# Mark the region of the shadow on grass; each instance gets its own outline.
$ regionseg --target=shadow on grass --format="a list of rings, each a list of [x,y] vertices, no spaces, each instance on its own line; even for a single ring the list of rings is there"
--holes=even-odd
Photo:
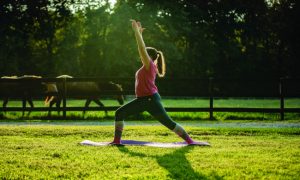
[[[150,157],[156,160],[158,164],[169,172],[168,178],[175,179],[224,179],[220,176],[219,176],[214,172],[207,176],[196,171],[193,168],[188,160],[185,155],[186,154],[194,148],[194,146],[183,147],[178,149],[177,149],[171,153],[160,156],[158,155],[148,155],[143,153],[131,151],[126,147],[122,146],[118,147],[119,151],[130,155],[131,156],[143,158],[144,157]]]

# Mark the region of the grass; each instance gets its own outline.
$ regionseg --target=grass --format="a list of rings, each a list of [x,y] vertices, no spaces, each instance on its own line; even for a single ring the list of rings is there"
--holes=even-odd
[[[164,148],[128,146],[122,147],[92,147],[82,146],[77,143],[85,139],[97,141],[111,141],[113,136],[113,126],[50,126],[40,125],[36,126],[28,125],[1,125],[0,130],[0,179],[300,179],[300,128],[269,128],[207,127],[185,126],[186,129],[194,139],[207,141],[211,143],[213,147],[204,147]],[[133,125],[127,125],[124,131],[124,139],[141,140],[163,142],[172,142],[181,141],[178,137],[164,127],[156,125],[147,126]]]
[[[262,107],[269,108],[276,108],[280,107],[280,99],[265,98],[255,99],[247,98],[241,99],[243,98],[215,98],[214,101],[214,107],[251,107],[264,108]],[[209,99],[201,98],[172,98],[166,97],[162,99],[163,104],[167,107],[209,107]],[[285,98],[285,107],[290,108],[300,108],[300,98]],[[84,106],[85,101],[81,100],[71,100],[67,101],[67,106],[76,106],[81,107],[79,106]],[[105,99],[101,101],[107,106],[117,106],[118,102],[114,100]],[[21,101],[17,101],[9,101],[8,107],[21,107],[22,103]],[[44,101],[36,100],[34,103],[36,107],[44,107]],[[127,98],[126,102],[130,101],[133,98]],[[94,103],[91,103],[91,106],[98,106]]]
[[[214,101],[214,107],[236,107],[269,108],[280,108],[280,103],[279,99],[272,99],[268,98],[264,99],[220,99],[216,98]],[[216,120],[232,120],[236,119],[240,120],[244,119],[249,120],[276,120],[280,119],[279,113],[247,113],[239,112],[241,113],[227,112],[215,112],[214,116]],[[209,107],[209,100],[207,99],[188,98],[184,99],[174,99],[165,97],[162,101],[165,107]],[[114,112],[109,112],[107,116],[104,112],[90,111],[83,116],[82,112],[68,112],[67,115],[68,119],[113,119],[114,115]],[[173,112],[169,114],[176,120],[205,120],[209,119],[209,112]],[[285,108],[300,108],[300,99],[298,98],[285,99]],[[0,113],[0,119],[18,119],[22,116],[22,112],[10,112],[3,114]],[[33,112],[28,116],[23,117],[29,119],[47,119],[47,112]],[[81,100],[72,100],[67,102],[67,107],[83,107],[85,102]],[[285,119],[299,119],[300,115],[299,113],[285,113]],[[107,106],[118,106],[117,101],[105,99],[101,101]],[[21,107],[22,102],[18,101],[12,101],[8,103],[8,107]],[[141,115],[133,118],[134,119],[151,119],[151,117],[145,113]],[[36,107],[44,107],[43,101],[34,101]],[[55,119],[59,118],[56,112],[52,112],[52,118]],[[97,106],[94,102],[90,106]],[[127,102],[131,100],[130,97]]]

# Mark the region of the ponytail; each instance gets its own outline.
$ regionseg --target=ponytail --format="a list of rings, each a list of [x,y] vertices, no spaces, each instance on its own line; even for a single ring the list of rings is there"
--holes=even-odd
[[[165,61],[163,54],[161,51],[157,51],[157,60],[158,76],[160,77],[164,77],[166,72],[166,68]]]
[[[159,77],[164,77],[164,76],[166,72],[166,68],[164,56],[162,52],[161,51],[157,51],[155,48],[151,47],[146,47],[147,52],[150,57],[153,61],[156,61],[156,63],[158,71],[157,73]]]

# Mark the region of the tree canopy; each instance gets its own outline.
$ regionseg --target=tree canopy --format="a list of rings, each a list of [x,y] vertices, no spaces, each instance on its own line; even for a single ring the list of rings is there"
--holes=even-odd
[[[0,69],[1,75],[13,75],[34,74],[49,77],[65,74],[76,76],[104,77],[108,76],[121,77],[132,77],[141,64],[139,60],[137,48],[129,19],[139,20],[146,29],[143,34],[147,46],[155,47],[164,53],[167,65],[167,77],[186,77],[195,78],[218,77],[256,77],[268,77],[272,78],[283,77],[300,77],[299,64],[299,24],[298,20],[299,2],[295,0],[235,0],[231,1],[221,0],[169,0],[165,1],[147,0],[117,0],[114,5],[108,0],[1,0],[0,5]]]

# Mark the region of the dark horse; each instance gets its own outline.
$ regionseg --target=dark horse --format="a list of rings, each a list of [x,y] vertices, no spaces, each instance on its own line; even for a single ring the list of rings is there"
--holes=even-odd
[[[101,107],[104,107],[104,105],[100,100],[100,98],[107,92],[115,95],[112,96],[118,101],[120,105],[124,105],[124,98],[122,94],[123,90],[121,86],[121,85],[111,82],[104,83],[90,82],[75,82],[69,81],[71,82],[66,82],[66,86],[64,90],[64,88],[62,83],[53,83],[48,86],[48,92],[51,92],[58,93],[58,96],[47,97],[45,103],[49,105],[51,109],[55,103],[57,108],[59,108],[61,104],[62,100],[62,92],[65,90],[66,96],[78,99],[86,99],[85,105],[83,113],[85,113],[91,102],[94,102]],[[56,77],[58,78],[73,78],[72,76],[64,75],[60,76]],[[49,114],[50,116],[50,112],[49,110]]]
[[[16,76],[4,76],[0,78],[3,79],[8,79],[13,81],[9,82],[11,81],[4,82],[0,84],[0,92],[1,96],[3,99],[3,108],[6,108],[8,103],[9,99],[15,98],[22,99],[22,105],[23,109],[27,108],[26,107],[26,103],[27,101],[32,109],[34,106],[32,98],[35,96],[38,96],[45,92],[45,86],[41,85],[43,84],[39,82],[38,83],[27,81],[22,81],[22,79],[38,79],[42,76],[28,75],[18,77]],[[22,116],[24,116],[24,109],[23,111]]]

